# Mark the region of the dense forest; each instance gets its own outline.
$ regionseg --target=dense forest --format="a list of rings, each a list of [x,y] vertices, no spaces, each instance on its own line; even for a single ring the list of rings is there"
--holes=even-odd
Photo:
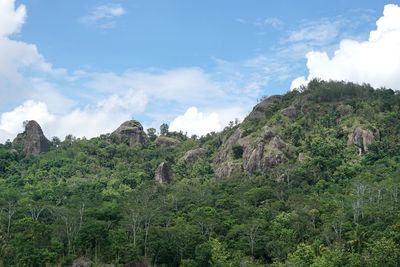
[[[139,143],[133,143],[123,134],[106,134],[90,140],[68,136],[63,141],[55,137],[50,140],[46,152],[35,155],[26,151],[21,142],[10,142],[0,145],[0,266],[154,266],[217,267],[238,266],[330,266],[400,266],[400,94],[393,90],[343,82],[313,80],[307,86],[285,94],[262,99],[242,123],[233,122],[221,132],[199,137],[169,131],[166,124],[162,125],[158,136],[154,128],[140,134]]]

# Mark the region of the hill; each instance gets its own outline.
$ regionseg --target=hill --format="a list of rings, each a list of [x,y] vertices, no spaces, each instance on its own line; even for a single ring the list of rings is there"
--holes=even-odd
[[[69,136],[62,141],[55,137],[50,142],[44,137],[39,125],[32,123],[14,142],[0,145],[0,258],[4,266],[88,266],[91,261],[96,267],[106,263],[121,266],[244,266],[398,266],[400,262],[400,195],[400,94],[390,89],[374,89],[369,86],[342,82],[313,80],[308,86],[281,96],[274,96],[261,100],[241,124],[232,124],[219,133],[211,133],[201,138],[191,137],[163,129],[163,135],[158,137],[151,131],[146,134],[138,121],[125,122],[115,132],[88,140]]]

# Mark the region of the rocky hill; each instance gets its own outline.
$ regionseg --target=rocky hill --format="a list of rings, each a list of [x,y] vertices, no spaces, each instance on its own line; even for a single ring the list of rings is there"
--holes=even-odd
[[[88,140],[69,136],[63,142],[57,139],[47,140],[38,124],[32,121],[26,124],[26,130],[12,142],[0,146],[0,258],[5,266],[66,266],[82,261],[92,264],[113,264],[119,266],[248,266],[398,266],[400,262],[399,214],[400,170],[400,95],[391,89],[374,89],[367,85],[312,80],[306,88],[283,95],[264,98],[240,124],[225,128],[222,132],[209,134],[198,139],[188,137],[182,133],[168,132],[159,137],[147,135],[138,121],[127,121],[112,133]]]

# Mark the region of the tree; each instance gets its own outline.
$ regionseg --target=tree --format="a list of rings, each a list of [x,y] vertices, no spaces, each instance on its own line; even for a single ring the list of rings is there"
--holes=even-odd
[[[162,125],[161,123],[160,130],[160,134],[163,135],[167,135],[169,131],[169,125],[165,123],[163,123]]]
[[[157,138],[156,133],[156,129],[154,128],[148,128],[147,130],[147,134],[150,140],[153,141]]]
[[[242,146],[237,144],[233,146],[232,147],[233,158],[235,159],[241,159],[244,151]]]
[[[367,249],[369,254],[367,257],[368,266],[375,267],[383,266],[388,267],[394,267],[399,266],[400,260],[400,252],[399,248],[394,241],[386,238],[380,238],[382,239],[376,240],[369,244]]]
[[[211,249],[211,266],[216,267],[228,267],[233,265],[229,262],[229,260],[230,255],[229,254],[218,239],[214,238],[210,238],[209,243],[210,241]]]

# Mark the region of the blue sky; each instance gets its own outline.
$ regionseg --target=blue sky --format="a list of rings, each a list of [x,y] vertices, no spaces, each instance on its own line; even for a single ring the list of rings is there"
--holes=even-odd
[[[13,138],[25,119],[37,119],[49,137],[56,135],[62,137],[70,133],[80,137],[91,137],[110,132],[126,119],[137,118],[146,127],[157,127],[164,122],[170,123],[172,129],[197,134],[220,130],[231,120],[244,117],[262,96],[285,93],[293,86],[305,83],[314,76],[360,82],[366,81],[376,86],[396,87],[398,80],[387,74],[398,68],[396,64],[378,75],[373,75],[376,61],[364,65],[360,58],[373,52],[386,59],[395,59],[399,54],[381,55],[387,46],[395,51],[397,42],[388,42],[389,30],[397,36],[400,22],[395,18],[399,13],[397,5],[387,6],[387,12],[383,15],[385,5],[398,2],[377,1],[268,1],[254,0],[248,1],[209,0],[197,1],[111,0],[107,1],[85,0],[56,1],[52,0],[0,0],[0,110],[0,142]],[[377,41],[370,38],[370,31],[377,31]],[[347,70],[359,63],[366,68]],[[380,28],[376,24],[381,17],[383,22]],[[351,49],[364,52],[353,53]]]

